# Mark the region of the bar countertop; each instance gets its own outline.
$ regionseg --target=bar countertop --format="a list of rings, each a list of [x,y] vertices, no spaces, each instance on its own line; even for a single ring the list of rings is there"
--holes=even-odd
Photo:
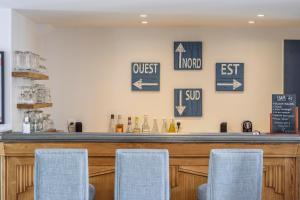
[[[37,142],[41,143],[46,142],[97,142],[102,143],[106,142],[115,143],[124,143],[122,142],[131,143],[300,143],[300,139],[299,134],[267,134],[255,135],[247,133],[194,133],[168,134],[170,133],[162,134],[139,134],[125,133],[121,134],[113,133],[38,133],[31,134],[13,133],[2,133],[0,136],[0,142],[12,143],[33,142]]]

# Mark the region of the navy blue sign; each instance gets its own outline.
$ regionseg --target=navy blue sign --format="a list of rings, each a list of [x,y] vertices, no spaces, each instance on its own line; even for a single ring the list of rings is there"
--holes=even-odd
[[[216,63],[216,91],[244,91],[244,63]]]
[[[159,91],[160,89],[160,63],[153,63],[134,62],[131,66],[132,76],[131,85],[132,91]]]
[[[174,89],[174,109],[175,117],[198,117],[202,116],[202,89],[196,88],[198,89],[191,89],[185,88],[187,89]]]
[[[273,94],[272,97],[272,132],[277,133],[285,133],[294,132],[296,131],[295,122],[295,115],[296,99],[296,95],[287,95]]]
[[[174,42],[174,69],[177,70],[201,70],[202,68],[202,42]]]

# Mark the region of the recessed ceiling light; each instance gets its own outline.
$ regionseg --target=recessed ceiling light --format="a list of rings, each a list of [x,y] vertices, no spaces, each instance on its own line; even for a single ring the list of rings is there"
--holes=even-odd
[[[251,20],[247,22],[250,24],[255,24],[255,21]]]
[[[148,21],[143,21],[140,23],[144,24],[148,24]]]
[[[147,18],[147,14],[140,14],[140,17],[143,18]]]
[[[257,17],[261,17],[261,18],[266,16],[263,14],[258,14]]]

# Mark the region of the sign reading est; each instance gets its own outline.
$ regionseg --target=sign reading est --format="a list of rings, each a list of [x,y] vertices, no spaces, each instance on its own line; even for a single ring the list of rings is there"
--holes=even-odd
[[[160,63],[155,63],[134,62],[131,66],[132,75],[131,86],[132,91],[159,91],[160,89]]]
[[[201,117],[202,115],[202,89],[197,88],[195,89],[190,89],[186,88],[188,89],[174,89],[174,109],[175,117]]]
[[[174,42],[174,69],[177,70],[201,70],[202,68],[202,42]]]
[[[244,91],[244,63],[216,63],[216,91]]]

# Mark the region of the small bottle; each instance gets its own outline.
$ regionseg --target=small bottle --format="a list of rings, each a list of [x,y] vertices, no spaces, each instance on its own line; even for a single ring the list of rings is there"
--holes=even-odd
[[[153,122],[153,124],[152,131],[150,132],[155,133],[157,133],[155,134],[159,133],[158,125],[157,120],[158,119],[154,119]]]
[[[28,114],[26,114],[23,121],[23,133],[26,134],[30,134],[31,133],[31,129],[30,122]]]
[[[126,132],[128,133],[132,133],[133,132],[132,128],[132,124],[131,117],[128,117],[128,123]]]
[[[142,132],[145,133],[150,133],[150,127],[148,123],[148,117],[146,114],[144,117],[144,122],[142,126]]]
[[[177,132],[178,134],[181,130],[181,124],[178,120],[176,124]]]
[[[110,133],[114,133],[115,131],[116,124],[115,123],[114,114],[111,114],[111,118],[110,119],[108,132]]]
[[[140,133],[139,120],[139,118],[137,117],[135,117],[135,123],[133,131],[133,133]]]
[[[122,122],[122,115],[118,115],[118,119],[116,127],[116,132],[119,133],[123,133],[124,131],[124,124]]]
[[[168,132],[171,133],[175,133],[176,131],[175,123],[174,119],[171,119],[171,121]]]
[[[168,128],[166,119],[163,119],[162,130],[161,128],[161,133],[167,133],[168,132]]]

